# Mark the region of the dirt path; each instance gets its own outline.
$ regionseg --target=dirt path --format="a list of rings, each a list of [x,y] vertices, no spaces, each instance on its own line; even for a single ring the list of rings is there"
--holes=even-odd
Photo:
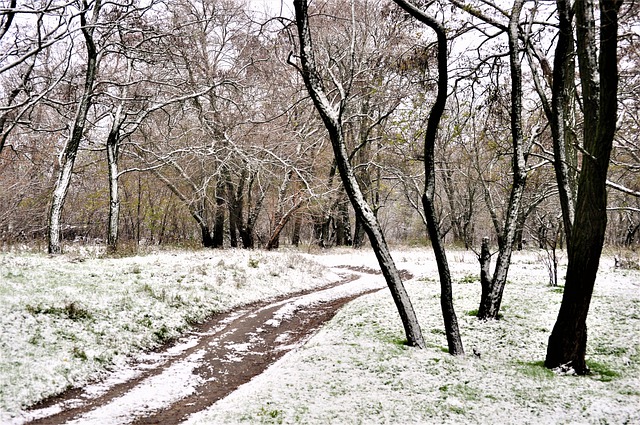
[[[226,314],[215,316],[165,349],[149,354],[129,370],[114,372],[113,376],[103,382],[68,392],[44,403],[30,411],[30,424],[179,424],[191,414],[205,409],[260,373],[290,350],[303,344],[324,323],[333,317],[340,307],[359,296],[385,288],[384,280],[373,270],[342,267],[337,269],[343,277],[342,281],[315,291],[293,295],[287,298],[253,305]]]

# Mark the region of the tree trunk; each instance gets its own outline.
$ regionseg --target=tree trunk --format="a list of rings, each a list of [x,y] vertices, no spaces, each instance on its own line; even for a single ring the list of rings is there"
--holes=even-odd
[[[336,206],[336,215],[335,219],[336,227],[336,246],[352,246],[353,243],[351,235],[351,229],[348,206],[348,199],[344,199],[347,197],[340,197]]]
[[[255,227],[259,213],[262,207],[266,194],[266,190],[261,193],[260,197],[253,208],[251,206],[251,199],[249,196],[248,203],[249,211],[246,223],[241,223],[240,232],[243,248],[248,249],[253,249],[255,246]],[[249,192],[251,191],[252,183],[249,186]]]
[[[108,172],[109,184],[109,207],[108,224],[107,247],[107,253],[112,254],[117,252],[118,242],[119,218],[120,205],[118,191],[119,176],[118,163],[118,141],[119,135],[113,132],[113,127],[111,132],[108,137],[107,144]]]
[[[478,319],[497,319],[501,305],[502,297],[507,278],[515,238],[520,207],[526,181],[524,146],[522,126],[522,77],[519,53],[518,28],[518,23],[524,0],[516,0],[512,9],[509,25],[509,48],[511,75],[511,128],[513,148],[513,159],[512,163],[513,177],[513,182],[498,255],[490,289],[485,297],[481,301],[478,313]]]
[[[228,172],[225,172],[227,195],[230,199],[228,204],[229,212],[229,224],[230,246],[234,248],[238,247],[238,241],[237,237],[240,229],[243,218],[243,205],[244,201],[243,194],[245,182],[247,178],[247,173],[246,168],[243,168],[238,183],[237,188],[234,188],[231,178]]]
[[[265,249],[269,250],[273,249],[277,249],[279,246],[279,237],[281,232],[292,216],[303,204],[303,200],[298,200],[287,212],[282,215],[277,223],[267,244],[266,245]],[[299,227],[298,229],[298,241],[299,239]]]
[[[214,223],[214,229],[212,237],[212,248],[222,248],[224,243],[224,232],[225,210],[227,207],[225,206],[226,196],[226,192],[225,183],[222,177],[219,177],[216,183],[215,191],[216,207]]]
[[[462,218],[463,220],[463,215],[459,213],[458,209],[456,206],[456,194],[454,189],[453,176],[453,168],[446,167],[442,172],[443,176],[442,177],[443,188],[445,192],[449,206],[450,212],[451,230],[452,228],[453,234],[454,244],[462,242],[467,247],[466,238],[464,232]]]
[[[331,247],[334,243],[335,238],[334,225],[334,218],[330,210],[314,216],[314,238],[318,246],[324,248]]]
[[[61,220],[62,212],[68,191],[78,150],[83,134],[89,107],[92,101],[94,85],[98,64],[98,54],[93,38],[94,25],[97,20],[101,5],[101,0],[97,0],[93,6],[93,14],[91,23],[87,23],[86,14],[90,11],[86,8],[80,13],[81,29],[84,38],[87,51],[87,59],[83,93],[77,108],[73,126],[60,159],[60,170],[54,188],[49,216],[48,243],[48,254],[58,254],[62,252],[60,240],[61,232]]]
[[[588,370],[585,359],[587,336],[586,322],[603,245],[607,221],[607,207],[606,179],[616,126],[618,77],[617,59],[617,43],[618,13],[622,0],[600,1],[600,39],[599,59],[596,55],[596,29],[593,0],[577,0],[576,7],[578,57],[582,87],[584,111],[584,149],[582,169],[579,177],[578,192],[564,293],[561,307],[548,344],[545,366],[552,368],[561,367],[574,370],[578,374],[587,374]]]
[[[109,209],[107,239],[107,253],[116,253],[118,248],[120,200],[119,199],[119,178],[120,176],[118,166],[121,137],[120,132],[125,119],[124,106],[124,102],[128,95],[128,88],[126,85],[122,91],[120,104],[118,104],[108,136],[106,145],[107,155],[109,186]],[[130,81],[133,68],[132,60],[128,60],[127,65],[127,77],[126,81]]]
[[[393,298],[402,321],[408,345],[424,348],[425,344],[416,315],[389,250],[380,226],[372,210],[364,198],[353,172],[346,150],[341,119],[343,105],[336,108],[332,105],[325,92],[315,62],[308,19],[307,0],[294,0],[294,5],[300,45],[300,51],[301,73],[308,91],[328,131],[341,178],[356,215],[361,217],[373,249]],[[343,92],[342,100],[346,102],[346,96]]]
[[[557,0],[559,23],[559,30],[558,41],[555,50],[550,125],[552,132],[554,159],[554,167],[557,183],[565,233],[568,243],[566,248],[570,251],[571,231],[575,213],[573,181],[569,167],[570,152],[575,150],[570,141],[573,128],[567,128],[570,122],[570,116],[575,96],[574,79],[575,58],[572,19],[569,5],[567,0]]]
[[[214,248],[214,239],[212,236],[210,229],[208,225],[205,224],[200,226],[201,234],[201,240],[204,248]]]
[[[300,242],[301,228],[302,222],[302,218],[301,214],[295,214],[291,242],[292,245],[298,247]]]
[[[142,197],[142,190],[141,173],[138,173],[137,177],[137,188],[136,211],[136,221],[135,232],[136,250],[140,243],[141,239],[141,224],[142,220],[141,216],[142,202],[141,203]]]
[[[447,57],[447,41],[444,27],[439,23],[410,4],[402,0],[393,0],[414,17],[434,30],[437,36],[438,42],[437,58],[438,62],[438,91],[436,100],[430,112],[425,134],[424,151],[425,185],[422,200],[428,231],[438,268],[441,290],[440,300],[449,352],[452,355],[464,355],[464,350],[452,299],[452,283],[445,250],[440,233],[435,207],[435,165],[434,154],[438,128],[446,105],[448,84]]]
[[[269,240],[266,246],[266,250],[277,249],[279,246],[279,236],[281,231],[286,223],[283,219],[285,217],[284,208],[286,192],[293,174],[293,169],[286,171],[278,194],[278,198],[276,206],[276,211],[274,215],[274,228],[271,233]]]
[[[479,259],[481,274],[480,272],[481,292],[481,300],[487,298],[489,294],[491,286],[491,282],[490,278],[491,274],[490,270],[491,264],[491,255],[489,247],[489,238],[485,236],[482,240],[480,257],[479,255],[478,259]]]
[[[366,236],[363,225],[362,226],[362,221],[360,218],[356,217],[355,222],[355,227],[353,241],[353,247],[356,248],[361,248],[363,245],[365,241],[365,236]]]

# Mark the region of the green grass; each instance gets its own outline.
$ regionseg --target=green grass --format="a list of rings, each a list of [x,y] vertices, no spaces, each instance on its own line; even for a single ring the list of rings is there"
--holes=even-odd
[[[459,280],[459,283],[466,284],[470,283],[479,282],[480,280],[478,276],[474,274],[467,274]]]
[[[587,364],[590,370],[590,376],[599,381],[605,382],[609,382],[617,378],[621,377],[620,373],[612,369],[607,365],[603,363],[594,361],[587,361]]]
[[[84,308],[80,307],[77,303],[72,301],[61,307],[50,306],[46,307],[40,304],[34,306],[29,304],[25,305],[25,309],[34,316],[42,314],[56,316],[69,319],[73,321],[87,320],[93,318],[92,314]]]
[[[517,361],[518,368],[521,373],[529,377],[537,379],[551,379],[556,376],[554,372],[544,366],[544,361],[535,361],[529,362]]]

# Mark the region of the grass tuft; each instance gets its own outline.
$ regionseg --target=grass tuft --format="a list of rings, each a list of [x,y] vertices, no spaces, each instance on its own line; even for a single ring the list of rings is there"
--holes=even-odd
[[[608,367],[606,364],[598,362],[592,361],[588,361],[587,364],[590,370],[590,375],[595,379],[602,382],[609,382],[621,376],[621,374]]]
[[[87,320],[93,318],[92,314],[87,310],[81,307],[74,301],[66,303],[63,307],[46,307],[40,304],[34,306],[30,304],[26,304],[25,308],[30,314],[35,315],[45,314],[69,319],[73,321]]]
[[[529,362],[517,361],[519,368],[520,372],[529,377],[539,379],[550,379],[556,376],[553,371],[545,367],[544,361],[535,361]]]
[[[459,280],[459,284],[460,283],[464,284],[473,283],[481,280],[479,278],[477,275],[473,274],[468,274]]]

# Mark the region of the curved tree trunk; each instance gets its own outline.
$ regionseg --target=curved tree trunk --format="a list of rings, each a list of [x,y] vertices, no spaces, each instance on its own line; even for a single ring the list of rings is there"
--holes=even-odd
[[[417,19],[433,29],[437,35],[438,43],[437,59],[438,63],[438,92],[436,100],[430,112],[425,135],[424,150],[425,186],[422,201],[429,235],[438,267],[441,290],[441,306],[447,339],[449,352],[453,355],[463,355],[464,351],[452,298],[452,282],[445,249],[441,236],[436,214],[434,198],[435,190],[435,167],[434,154],[438,128],[446,105],[448,82],[447,59],[447,43],[445,30],[443,26],[433,19],[403,0],[393,0],[399,5]]]
[[[387,245],[381,228],[371,208],[364,198],[356,179],[347,155],[341,120],[343,104],[336,108],[327,97],[316,66],[308,19],[307,0],[294,0],[294,5],[300,45],[300,51],[301,73],[308,91],[328,131],[341,178],[348,196],[357,216],[360,216],[371,244],[397,308],[403,324],[408,345],[424,348],[425,344],[417,318]],[[346,102],[346,94],[342,92],[342,101]]]
[[[282,215],[276,224],[271,236],[264,249],[270,250],[279,248],[279,238],[280,234],[295,212],[301,207],[303,203],[303,199],[299,199],[286,213],[282,214]],[[299,226],[298,228],[298,236],[297,241],[292,238],[292,244],[297,246],[299,242]]]

